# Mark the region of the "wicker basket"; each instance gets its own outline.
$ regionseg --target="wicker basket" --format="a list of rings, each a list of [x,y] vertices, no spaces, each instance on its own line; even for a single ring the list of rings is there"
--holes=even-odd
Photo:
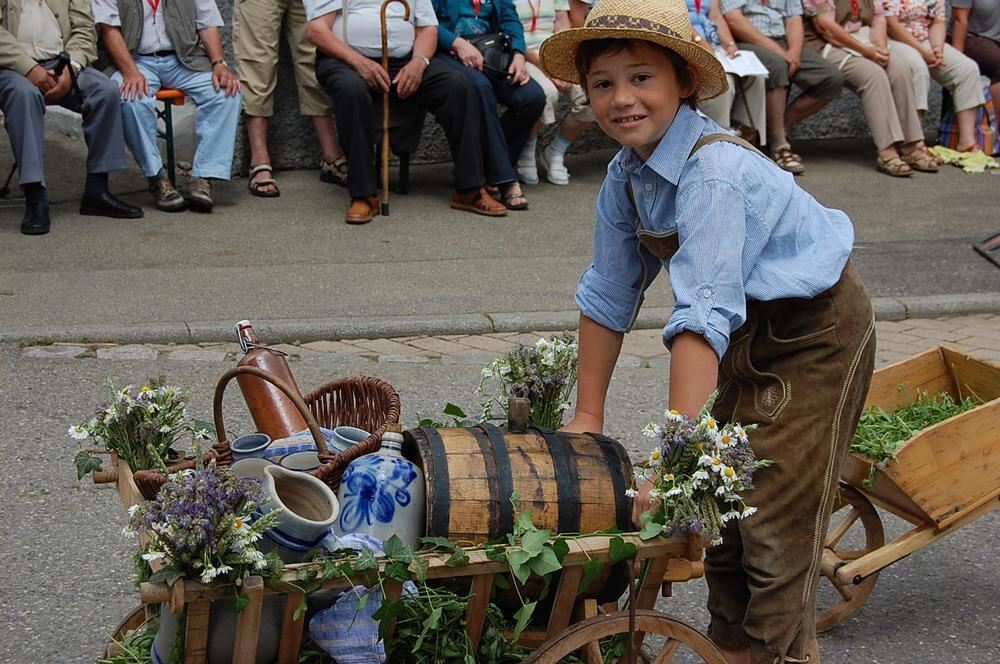
[[[216,386],[213,405],[215,426],[218,440],[204,456],[205,463],[214,459],[219,466],[229,466],[232,462],[232,454],[226,432],[222,411],[223,399],[227,385],[237,376],[247,374],[266,380],[283,392],[295,405],[306,422],[316,445],[322,465],[311,473],[336,491],[346,466],[357,457],[376,451],[387,425],[398,423],[401,409],[399,395],[391,385],[381,379],[365,376],[342,378],[325,384],[303,397],[282,380],[256,367],[237,366],[224,373]],[[327,448],[321,426],[330,429],[340,426],[352,426],[371,432],[368,438],[340,453],[332,452]],[[145,499],[152,499],[166,481],[166,476],[158,470],[142,470],[134,474],[135,483]],[[167,469],[171,473],[196,467],[195,459],[189,459]]]

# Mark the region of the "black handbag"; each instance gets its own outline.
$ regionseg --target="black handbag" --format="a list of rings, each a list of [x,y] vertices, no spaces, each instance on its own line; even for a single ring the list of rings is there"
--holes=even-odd
[[[483,71],[491,80],[504,81],[510,78],[509,69],[513,60],[512,40],[508,33],[488,33],[465,38],[483,54]]]

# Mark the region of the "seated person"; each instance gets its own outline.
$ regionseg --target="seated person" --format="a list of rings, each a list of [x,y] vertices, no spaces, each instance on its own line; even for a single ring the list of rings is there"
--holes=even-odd
[[[698,101],[698,108],[725,129],[735,129],[733,122],[734,116],[738,117],[742,126],[739,132],[744,139],[766,145],[766,117],[758,109],[764,107],[764,77],[758,76],[739,77],[727,72],[728,90],[714,99]],[[719,8],[719,0],[687,0],[687,8],[698,45],[713,53],[722,51],[730,58],[738,57],[739,52],[731,32]],[[740,105],[734,108],[738,92],[742,96]]]
[[[450,207],[488,216],[505,216],[507,210],[489,194],[486,185],[491,183],[484,176],[484,152],[482,144],[482,105],[469,79],[446,64],[446,59],[435,55],[437,40],[437,21],[430,0],[413,0],[410,21],[402,19],[402,8],[397,2],[387,8],[389,72],[381,66],[380,0],[350,0],[348,20],[344,21],[341,0],[305,0],[309,39],[317,48],[316,71],[318,80],[331,96],[338,131],[350,165],[346,181],[351,201],[344,220],[350,224],[367,224],[379,211],[377,172],[372,156],[375,145],[376,114],[375,99],[391,89],[390,104],[412,104],[426,112],[431,112],[444,129],[452,151],[455,190]]]
[[[117,71],[112,77],[121,85],[123,115],[126,141],[148,182],[158,209],[172,212],[184,209],[186,205],[197,211],[210,212],[213,206],[211,179],[230,180],[235,140],[241,104],[239,80],[224,60],[220,28],[224,24],[214,0],[179,0],[167,3],[137,2],[133,0],[93,0],[92,5],[103,43]],[[155,95],[162,87],[177,89],[192,99],[197,108],[196,132],[198,140],[190,178],[182,196],[166,177],[157,141],[157,121]]]
[[[806,43],[842,71],[847,86],[858,95],[877,150],[877,170],[892,176],[909,177],[914,169],[927,172],[937,172],[937,160],[926,150],[922,125],[915,103],[911,70],[903,60],[889,55],[886,19],[881,0],[803,0],[804,12],[809,19],[806,24]]]
[[[565,96],[569,103],[569,109],[548,147],[543,151],[541,160],[549,182],[558,185],[569,185],[570,174],[564,163],[564,157],[571,143],[592,124],[594,119],[584,91],[579,85],[549,78],[541,69],[538,48],[548,36],[571,27],[580,27],[590,5],[580,0],[515,0],[518,13],[522,21],[525,36],[527,68],[530,77],[541,86],[545,93],[546,102],[542,115],[536,123],[517,161],[517,171],[521,181],[528,184],[535,184],[539,182],[536,159],[537,137],[542,127],[556,123],[556,109],[560,96]],[[579,23],[575,24],[571,21],[571,5],[580,5],[584,10],[572,14],[578,16]]]
[[[455,55],[445,59],[450,65],[471,78],[481,98],[484,111],[484,135],[487,153],[486,172],[503,183],[500,187],[501,200],[509,210],[526,210],[529,203],[520,189],[515,164],[545,106],[545,92],[528,74],[525,55],[526,47],[522,25],[512,0],[434,0],[434,8],[440,22],[437,48],[442,55]],[[483,73],[483,55],[467,38],[498,32],[506,33],[512,38],[513,58],[507,79],[492,78]],[[501,117],[497,115],[498,102],[507,108]]]
[[[944,0],[884,0],[890,40],[889,47],[893,58],[898,58],[908,65],[913,75],[917,112],[922,120],[928,108],[929,82],[932,78],[952,93],[959,137],[957,150],[971,152],[979,150],[975,134],[975,124],[979,109],[986,101],[979,79],[979,70],[976,63],[946,42],[946,24]]]
[[[96,58],[96,42],[89,4],[84,0],[46,0],[32,3],[6,3],[0,12],[0,104],[25,198],[26,209],[21,225],[21,233],[39,236],[50,231],[49,204],[44,173],[44,116],[47,105],[57,104],[83,114],[83,130],[88,149],[86,187],[80,206],[80,214],[125,218],[143,217],[141,208],[130,205],[113,196],[108,190],[108,172],[127,168],[117,87],[105,76],[89,66]],[[71,59],[57,76],[54,71],[59,54],[66,51]],[[75,77],[79,94],[73,85]]]
[[[950,0],[952,11],[951,44],[955,49],[963,53],[978,64],[980,72],[990,80],[990,94],[994,100],[1000,103],[1000,0]]]
[[[803,50],[802,6],[800,0],[721,0],[720,8],[740,49],[753,51],[770,72],[766,82],[766,125],[772,157],[782,169],[799,175],[805,170],[800,157],[792,151],[786,136],[786,130],[798,122],[815,113],[839,95],[843,85],[843,76],[838,70],[813,50]],[[794,83],[804,91],[786,108],[789,83]]]

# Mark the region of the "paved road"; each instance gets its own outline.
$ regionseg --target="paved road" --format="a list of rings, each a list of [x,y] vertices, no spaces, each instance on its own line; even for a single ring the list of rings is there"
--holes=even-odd
[[[463,330],[448,326],[474,314],[505,315],[574,310],[572,295],[580,273],[589,262],[594,203],[609,153],[570,157],[574,183],[566,188],[546,184],[528,189],[532,208],[500,220],[480,218],[448,209],[449,164],[413,168],[411,195],[391,198],[392,215],[362,227],[348,227],[341,221],[347,198],[344,189],[318,183],[315,170],[280,174],[282,197],[270,200],[249,198],[242,180],[217,186],[217,210],[210,215],[161,213],[150,209],[141,222],[78,217],[73,210],[82,184],[82,145],[49,141],[49,163],[55,219],[53,233],[38,239],[19,235],[20,201],[0,202],[0,339],[64,335],[100,339],[128,329],[162,323],[174,323],[178,338],[189,329],[197,342],[247,316],[260,322],[313,320],[322,329],[410,317],[434,317],[437,333]],[[940,173],[899,180],[875,173],[868,144],[856,141],[804,144],[809,171],[799,182],[826,204],[847,210],[857,227],[856,261],[873,295],[1000,294],[1000,271],[972,251],[969,245],[997,231],[996,175],[971,176],[949,166]],[[647,297],[647,308],[664,307],[671,301],[667,278],[660,278]],[[142,191],[144,182],[135,172],[115,177],[116,190]],[[10,160],[6,145],[0,145],[0,172]],[[148,194],[129,195],[129,200],[148,206]]]
[[[119,537],[125,519],[113,488],[76,481],[71,462],[77,446],[66,437],[66,427],[83,419],[101,398],[107,377],[119,384],[142,381],[148,375],[161,375],[192,393],[191,411],[202,418],[209,415],[211,392],[217,377],[232,364],[227,348],[129,347],[126,351],[146,350],[148,359],[122,360],[121,347],[89,346],[77,358],[52,356],[68,347],[0,347],[0,452],[8,467],[3,486],[4,518],[0,520],[0,560],[6,561],[7,579],[0,597],[0,633],[5,634],[0,663],[92,662],[108,633],[137,600],[127,580],[132,545]],[[921,550],[882,573],[873,595],[858,615],[822,637],[825,662],[834,664],[906,664],[919,663],[994,664],[1000,660],[1000,585],[996,571],[996,542],[1000,541],[1000,516],[996,512],[958,531],[954,536]],[[335,343],[300,349],[292,367],[302,387],[311,387],[338,376],[361,372],[382,376],[396,386],[403,398],[403,424],[412,425],[420,415],[436,415],[448,400],[472,407],[482,361],[510,343],[511,339],[484,337]],[[644,442],[638,430],[661,410],[666,388],[666,359],[652,332],[630,334],[625,349],[627,359],[616,373],[611,389],[608,430],[638,456]],[[881,365],[945,341],[1000,360],[1000,317],[985,315],[944,320],[879,323]],[[706,621],[704,582],[695,581],[675,586],[675,595],[661,606],[701,628]],[[234,430],[248,430],[249,421],[235,393],[226,402],[227,425]],[[883,514],[889,536],[900,533],[906,524]]]

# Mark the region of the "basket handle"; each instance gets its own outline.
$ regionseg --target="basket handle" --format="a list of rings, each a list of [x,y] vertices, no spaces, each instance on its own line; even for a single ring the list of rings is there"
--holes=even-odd
[[[262,369],[250,366],[236,366],[225,372],[219,380],[215,389],[213,411],[218,442],[223,442],[226,436],[222,410],[223,397],[227,386],[233,379],[240,375],[251,375],[267,381],[277,388],[292,401],[306,422],[311,433],[319,453],[325,455],[329,454],[322,431],[311,411],[297,391],[293,389],[285,381]]]

